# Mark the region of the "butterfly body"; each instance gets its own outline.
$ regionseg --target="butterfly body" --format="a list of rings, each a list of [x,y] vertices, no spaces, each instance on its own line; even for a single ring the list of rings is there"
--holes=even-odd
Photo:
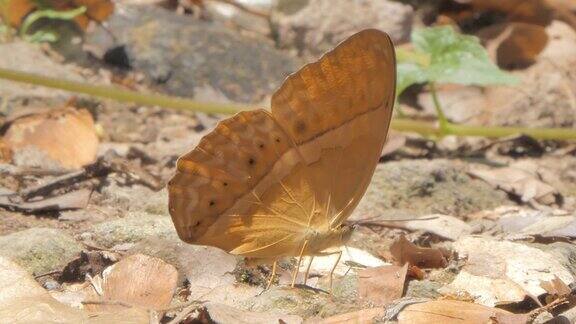
[[[351,228],[343,224],[360,201],[370,181],[381,154],[390,122],[395,95],[395,55],[391,40],[385,33],[375,30],[365,30],[350,37],[316,62],[307,65],[287,79],[279,90],[273,95],[271,112],[263,109],[243,112],[219,123],[213,131],[203,138],[196,148],[178,159],[176,173],[169,183],[169,210],[180,238],[188,243],[215,246],[233,254],[262,259],[277,259],[283,257],[324,254],[326,250],[344,244],[351,235]]]

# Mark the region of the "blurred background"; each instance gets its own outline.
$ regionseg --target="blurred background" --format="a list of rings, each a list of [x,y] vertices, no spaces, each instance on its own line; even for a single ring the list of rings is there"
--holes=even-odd
[[[457,252],[472,252],[471,246],[484,246],[487,253],[498,249],[480,242],[450,244],[472,234],[485,234],[498,241],[508,236],[529,238],[555,251],[559,268],[552,272],[569,284],[575,280],[573,240],[576,236],[576,41],[576,0],[137,0],[0,0],[0,256],[15,260],[39,292],[70,296],[70,285],[90,282],[85,275],[97,276],[107,266],[128,256],[141,255],[162,259],[170,269],[159,273],[177,273],[166,299],[156,298],[160,304],[145,304],[146,309],[164,309],[178,301],[198,299],[222,302],[245,310],[276,311],[305,318],[324,317],[358,309],[356,285],[332,300],[288,295],[310,303],[306,308],[267,303],[286,294],[256,296],[254,288],[263,285],[270,268],[245,269],[232,257],[216,251],[185,247],[177,238],[168,215],[165,185],[172,174],[178,157],[192,149],[227,113],[238,108],[269,108],[270,97],[287,76],[361,29],[376,28],[387,32],[395,43],[398,60],[398,81],[395,120],[370,189],[350,220],[364,224],[355,232],[350,245],[388,262],[396,257],[387,252],[402,235],[427,248],[438,244]],[[86,95],[91,86],[103,86],[145,94],[160,94],[194,100],[201,111],[166,108],[155,101],[136,103],[113,100],[111,90],[103,90],[99,97]],[[450,256],[437,273],[412,281],[402,296],[438,298],[441,287],[448,287],[462,263]],[[20,82],[11,82],[8,69],[82,84],[78,93],[39,86],[31,75],[23,75]],[[526,313],[538,307],[519,303],[528,295],[540,295],[543,288],[535,284],[511,298],[516,309]],[[497,294],[470,290],[473,301],[491,307],[507,300]],[[443,215],[442,223],[398,223],[398,219]],[[549,137],[526,133],[524,128],[550,128]],[[162,314],[163,322],[178,319],[181,309]],[[539,276],[517,279],[516,283],[549,281]],[[510,256],[502,252],[502,260],[511,260],[516,250],[510,246]],[[240,292],[235,285],[236,280],[250,287]],[[479,256],[476,264],[498,262]],[[496,127],[520,127],[501,132]],[[239,306],[239,299],[252,306]]]

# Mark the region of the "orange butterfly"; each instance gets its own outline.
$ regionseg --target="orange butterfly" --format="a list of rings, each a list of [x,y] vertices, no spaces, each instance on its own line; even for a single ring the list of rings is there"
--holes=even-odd
[[[258,110],[242,112],[219,123],[216,128],[202,139],[196,148],[178,159],[176,174],[169,183],[169,210],[180,238],[188,243],[215,246],[233,254],[254,258],[274,260],[271,283],[276,271],[276,260],[283,257],[300,257],[292,282],[293,287],[303,255],[322,255],[327,249],[344,244],[351,234],[351,228],[343,224],[357,205],[365,192],[378,162],[386,138],[394,104],[396,75],[394,47],[388,35],[383,32],[371,29],[362,31],[344,41],[318,61],[305,66],[288,78],[272,98],[272,112]]]

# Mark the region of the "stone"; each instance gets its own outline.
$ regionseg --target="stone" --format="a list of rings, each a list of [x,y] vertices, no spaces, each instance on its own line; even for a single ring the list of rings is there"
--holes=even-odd
[[[316,57],[335,46],[349,36],[363,29],[374,28],[387,32],[395,42],[406,41],[409,37],[412,25],[413,15],[413,10],[410,6],[398,2],[383,0],[376,1],[362,0],[319,0],[307,1],[299,6],[292,5],[287,9],[286,2],[295,2],[292,0],[280,1],[279,10],[285,9],[275,21],[279,45],[283,48],[296,48],[301,55],[312,57]]]
[[[107,22],[107,31],[100,30],[88,35],[87,40],[88,45],[108,54],[103,57],[110,58],[115,50],[122,59],[122,64],[143,73],[150,80],[170,94],[195,98],[204,101],[229,101],[249,103],[260,102],[276,88],[288,74],[296,70],[299,65],[295,59],[275,49],[269,40],[242,36],[220,23],[192,19],[158,7],[150,6],[131,6],[118,3],[114,13]],[[110,35],[115,35],[117,42],[111,39]]]
[[[169,216],[156,215],[143,212],[128,212],[127,216],[119,219],[101,223],[96,225],[92,229],[91,239],[102,246],[110,248],[116,245],[127,243],[135,243],[151,237],[162,238],[172,237],[177,238],[177,235],[171,220]]]
[[[505,193],[497,191],[481,180],[473,179],[466,174],[466,164],[460,161],[439,159],[435,160],[408,160],[387,162],[378,165],[369,187],[364,197],[352,215],[351,219],[370,219],[376,221],[380,218],[390,220],[408,219],[417,216],[439,213],[459,217],[474,212],[499,206],[510,203]]]
[[[29,272],[36,275],[45,273],[56,270],[60,270],[79,253],[82,251],[82,245],[69,235],[63,231],[58,229],[42,228],[31,228],[26,230],[9,234],[4,236],[0,236],[0,256],[9,257]]]
[[[156,192],[147,187],[141,185],[121,186],[114,182],[112,182],[102,189],[101,201],[97,203],[103,206],[116,206],[117,209],[135,212],[144,212],[155,215],[168,215],[168,194],[166,189],[161,190]]]

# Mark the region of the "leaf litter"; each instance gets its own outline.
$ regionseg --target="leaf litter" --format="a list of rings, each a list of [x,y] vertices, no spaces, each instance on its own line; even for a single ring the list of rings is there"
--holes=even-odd
[[[573,206],[568,203],[576,191],[569,167],[561,174],[555,162],[535,163],[530,158],[546,160],[554,155],[573,160],[575,151],[570,143],[537,141],[523,136],[500,140],[479,140],[446,138],[439,141],[413,134],[392,135],[382,154],[382,161],[396,160],[400,165],[410,159],[429,159],[430,165],[443,156],[464,161],[469,167],[467,177],[476,178],[509,195],[508,206],[487,209],[476,205],[462,213],[428,210],[423,214],[390,208],[403,216],[399,219],[358,222],[358,243],[350,243],[335,271],[337,286],[330,297],[323,290],[336,256],[316,257],[310,270],[309,288],[285,289],[295,265],[288,260],[281,264],[279,286],[263,291],[271,269],[257,264],[250,273],[236,258],[212,249],[184,248],[173,231],[165,232],[165,203],[155,207],[152,195],[164,185],[178,156],[201,138],[203,117],[154,108],[117,106],[106,102],[87,109],[71,102],[43,111],[35,111],[6,118],[1,114],[0,177],[1,234],[12,233],[42,222],[67,230],[86,248],[69,262],[33,278],[27,270],[27,258],[18,258],[17,264],[0,257],[0,321],[135,322],[282,322],[367,323],[377,320],[389,320],[401,323],[472,322],[525,323],[542,314],[559,319],[573,319],[575,270],[572,261],[575,227]],[[511,19],[477,30],[492,57],[476,57],[479,65],[494,70],[496,64],[515,68],[524,85],[539,88],[534,79],[552,75],[546,91],[553,93],[562,87],[562,96],[543,98],[548,107],[561,107],[550,114],[516,99],[517,89],[500,90],[449,85],[438,87],[444,99],[451,95],[447,114],[452,120],[490,124],[489,105],[502,109],[502,124],[514,124],[526,117],[522,114],[510,114],[498,100],[511,101],[528,114],[541,114],[536,122],[571,125],[570,115],[565,113],[573,88],[574,76],[568,70],[574,32],[567,23],[571,14],[557,10],[570,4],[553,1],[541,11],[530,9],[527,14],[501,6],[515,1],[484,2],[468,1],[470,12],[500,12]],[[403,86],[428,80],[465,81],[433,65],[429,70],[402,64],[410,78]],[[119,237],[126,206],[130,206],[131,218],[146,220],[137,236]],[[415,34],[417,46],[440,56],[448,54],[433,36],[422,32]],[[506,75],[486,75],[486,70],[466,66],[478,79],[495,78],[506,81]],[[83,212],[84,222],[64,222],[67,208]],[[466,185],[458,176],[432,174],[430,183],[452,181]],[[418,208],[428,192],[427,181],[410,202]],[[412,175],[400,172],[387,181],[401,182]],[[105,248],[95,243],[105,231],[109,237]],[[465,38],[468,49],[479,49],[482,45]],[[42,255],[41,247],[29,253],[33,259]],[[443,30],[444,40],[455,41],[454,35]],[[74,139],[85,138],[82,148],[74,144]],[[307,258],[298,272],[301,277],[306,270]],[[560,66],[553,71],[544,58]],[[421,113],[412,107],[407,110],[416,117]],[[55,135],[58,140],[41,141],[45,137]],[[529,44],[521,40],[528,38],[539,40]],[[61,135],[71,129],[78,135]],[[465,62],[458,58],[445,65]],[[374,200],[387,200],[382,194]],[[120,196],[120,188],[129,194]],[[21,112],[22,104],[13,110]]]

